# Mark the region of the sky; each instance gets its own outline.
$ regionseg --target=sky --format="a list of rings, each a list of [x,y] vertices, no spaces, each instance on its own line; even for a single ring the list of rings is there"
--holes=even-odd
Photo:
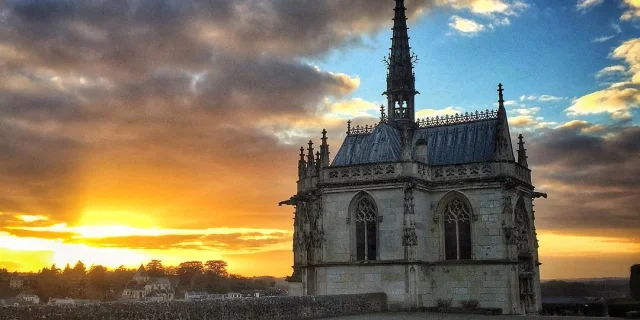
[[[350,118],[357,124],[375,124],[385,89],[384,57],[389,51],[394,1],[383,0],[0,0],[0,267],[30,272],[52,264],[63,265],[80,259],[89,264],[136,266],[157,258],[167,265],[192,260],[227,260],[231,272],[247,276],[262,275],[285,276],[291,274],[293,208],[276,206],[296,192],[298,148],[311,138],[318,143],[323,128],[328,129],[332,154],[336,154]],[[417,117],[428,117],[496,108],[498,83],[503,82],[512,138],[524,133],[536,190],[550,195],[535,202],[542,279],[628,276],[631,264],[640,262],[640,127],[640,0],[407,0],[412,50],[417,54]]]

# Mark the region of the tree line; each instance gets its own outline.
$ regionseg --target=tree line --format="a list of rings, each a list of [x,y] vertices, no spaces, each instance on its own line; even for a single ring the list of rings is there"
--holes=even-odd
[[[11,273],[6,269],[0,269],[0,282],[7,285],[0,285],[0,298],[14,298],[19,292],[35,293],[45,302],[50,298],[62,298],[91,299],[107,301],[117,300],[126,286],[132,279],[138,268],[128,268],[124,266],[112,269],[99,265],[86,266],[82,261],[78,261],[74,266],[67,264],[62,270],[54,264],[49,267],[44,267],[31,277],[22,278],[27,281],[21,289],[15,289],[8,287],[9,279],[17,274]],[[245,290],[260,290],[275,286],[276,280],[272,277],[249,278],[229,273],[227,269],[227,263],[221,260],[199,261],[191,261],[183,262],[176,266],[164,266],[160,260],[153,260],[144,266],[150,277],[165,277],[177,279],[177,298],[185,291],[199,291],[211,293],[218,293],[239,292]]]

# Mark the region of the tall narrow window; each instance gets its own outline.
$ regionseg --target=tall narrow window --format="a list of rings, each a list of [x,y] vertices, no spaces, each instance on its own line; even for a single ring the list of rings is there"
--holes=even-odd
[[[356,246],[356,256],[357,260],[376,260],[377,256],[377,209],[373,199],[365,195],[356,200],[355,207],[354,207]]]
[[[471,210],[467,202],[457,195],[448,200],[444,208],[443,216],[444,220],[445,255],[447,260],[460,260],[471,259]]]

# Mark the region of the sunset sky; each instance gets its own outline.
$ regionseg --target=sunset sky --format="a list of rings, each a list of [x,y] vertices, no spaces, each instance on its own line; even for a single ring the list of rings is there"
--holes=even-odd
[[[248,276],[259,275],[285,276],[291,273],[292,208],[276,206],[296,192],[298,148],[310,139],[318,142],[322,128],[328,129],[333,156],[345,135],[347,118],[359,124],[374,124],[383,101],[386,71],[381,59],[389,51],[394,1],[381,0],[0,0],[0,267],[22,271],[36,271],[44,265],[74,263],[135,266],[156,258],[168,265],[190,260],[225,259],[231,272]],[[418,117],[496,108],[496,84],[503,82],[512,135],[525,134],[535,189],[550,195],[535,202],[543,279],[628,276],[630,266],[640,260],[640,0],[408,0],[411,43],[420,60],[416,68]]]

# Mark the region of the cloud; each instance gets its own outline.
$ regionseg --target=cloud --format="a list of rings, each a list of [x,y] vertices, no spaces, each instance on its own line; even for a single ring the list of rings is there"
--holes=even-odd
[[[595,76],[597,78],[619,74],[623,74],[627,71],[625,66],[621,65],[616,65],[612,66],[606,67],[599,71]]]
[[[610,114],[615,119],[631,119],[630,109],[640,107],[640,90],[633,88],[625,88],[623,89],[608,89],[595,92],[584,96],[574,100],[572,104],[566,111],[568,115],[572,116],[596,114],[605,112]]]
[[[620,18],[620,20],[625,21],[632,20],[640,17],[640,2],[637,0],[621,0],[622,6],[626,8],[623,14]],[[602,4],[605,1],[601,0],[579,0],[576,6],[578,10],[583,12]],[[611,25],[616,30],[617,34],[621,32],[620,26],[616,24]]]
[[[372,102],[366,101],[361,98],[355,98],[350,100],[346,100],[330,104],[328,108],[328,112],[324,116],[328,118],[349,119],[360,117],[373,117],[373,115],[380,116],[380,106]]]
[[[463,18],[459,16],[455,15],[450,18],[449,26],[460,34],[469,36],[473,36],[485,29],[484,25],[480,24],[473,20]]]
[[[537,123],[537,122],[533,117],[524,115],[520,115],[520,116],[513,117],[509,119],[509,123],[515,127],[525,127],[533,125]]]
[[[538,229],[557,230],[571,230],[575,233],[610,236],[630,237],[640,231],[640,216],[636,215],[640,208],[638,202],[634,200],[640,190],[640,182],[636,178],[640,169],[640,127],[635,126],[623,127],[612,125],[596,125],[583,121],[573,121],[553,129],[544,129],[539,131],[540,135],[532,135],[527,142],[529,159],[533,169],[533,180],[541,191],[549,193],[549,199],[536,201],[536,221]]]
[[[612,23],[611,26],[617,34],[622,33],[622,30],[620,25],[616,23]]]
[[[540,107],[531,107],[527,108],[523,108],[508,110],[515,113],[519,115],[528,116],[532,116],[538,113],[541,109]]]
[[[590,9],[603,3],[603,0],[578,0],[578,2],[576,6],[578,10],[583,11]]]
[[[531,132],[541,128],[545,128],[553,125],[555,123],[543,122],[544,118],[537,115],[541,108],[539,107],[529,107],[525,105],[521,105],[517,108],[508,109],[508,113],[509,115],[508,120],[511,127],[517,131],[526,131]]]
[[[614,38],[616,36],[612,35],[609,35],[611,36],[604,36],[596,38],[591,41],[593,43],[602,43]]]
[[[477,17],[487,21],[486,24],[481,23],[476,20],[463,18],[457,15],[453,15],[450,19],[449,24],[450,28],[463,35],[472,36],[480,32],[488,29],[493,30],[497,27],[511,25],[510,17],[517,17],[530,6],[524,2],[517,0],[513,1],[495,0],[436,0],[436,5],[443,7],[448,7],[455,10],[465,10]]]
[[[632,74],[631,81],[635,84],[640,84],[640,38],[635,38],[626,41],[618,47],[612,52],[611,57],[617,59],[621,59],[625,61],[629,67],[629,70]]]
[[[454,115],[462,112],[460,108],[452,106],[449,106],[443,109],[421,109],[417,111],[415,116],[420,119],[427,118],[432,118],[437,116]]]
[[[599,91],[593,92],[578,98],[574,99],[571,106],[564,111],[569,115],[573,116],[604,113],[608,113],[612,118],[622,120],[628,120],[632,117],[631,110],[640,107],[640,38],[634,38],[626,41],[615,49],[613,51],[610,56],[614,59],[624,60],[628,67],[621,65],[616,65],[605,68],[598,72],[596,76],[598,78],[615,74],[621,74],[626,76],[623,80],[612,84],[607,88]]]
[[[454,9],[461,10],[465,9],[475,14],[489,16],[501,15],[516,16],[530,6],[523,1],[514,1],[492,0],[439,0],[435,2],[443,6],[448,6]]]
[[[582,133],[590,134],[593,133],[598,133],[606,130],[608,128],[604,125],[596,125],[583,120],[572,120],[561,125],[556,127],[555,129],[559,129],[578,130]]]
[[[568,99],[565,97],[561,97],[550,95],[537,95],[533,94],[535,95],[521,95],[519,99],[521,102],[528,101],[549,102],[555,102],[564,100]]]
[[[621,20],[625,21],[635,19],[639,17],[640,17],[640,2],[637,0],[624,0],[624,4],[627,6],[627,10],[625,11],[621,17]]]

